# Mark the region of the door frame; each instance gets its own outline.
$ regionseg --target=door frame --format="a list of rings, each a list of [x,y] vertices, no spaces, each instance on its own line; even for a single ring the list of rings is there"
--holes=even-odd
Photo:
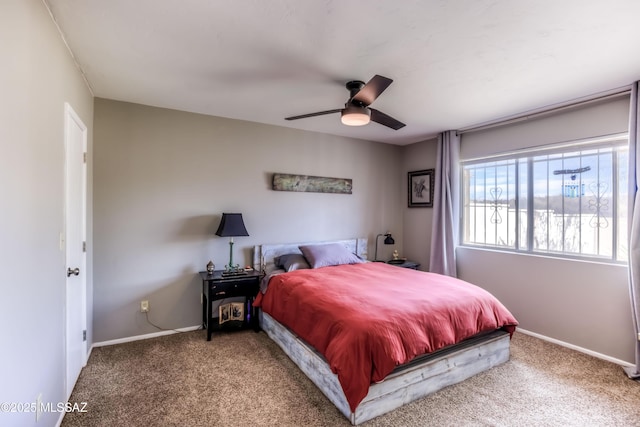
[[[68,185],[70,163],[77,161],[72,158],[70,146],[74,142],[70,126],[76,126],[82,134],[82,149],[83,156],[81,168],[81,177],[82,181],[81,192],[81,238],[85,248],[81,252],[81,259],[78,267],[81,273],[76,279],[80,278],[80,307],[75,308],[80,310],[79,317],[81,331],[85,331],[85,337],[81,346],[81,367],[86,366],[88,355],[86,335],[87,323],[87,268],[87,253],[86,249],[87,225],[87,164],[86,160],[87,146],[87,128],[70,104],[65,101],[64,108],[64,158],[65,162],[64,173],[64,240],[65,276],[67,267],[73,267],[69,264],[68,241],[69,218],[68,207],[69,190]],[[69,277],[65,277],[65,283],[65,391],[68,399],[76,383],[69,384],[70,358],[70,341],[69,337],[71,313],[69,287]]]

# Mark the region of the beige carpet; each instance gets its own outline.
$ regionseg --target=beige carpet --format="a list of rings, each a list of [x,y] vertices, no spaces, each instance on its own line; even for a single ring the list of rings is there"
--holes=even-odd
[[[206,341],[204,331],[190,332],[119,345],[94,349],[87,366],[83,369],[70,402],[87,402],[87,413],[70,413],[65,416],[62,426],[346,426],[350,424],[324,396],[265,334],[246,330],[214,334],[211,342]],[[500,366],[365,423],[364,426],[640,426],[640,384],[628,379],[618,366],[516,332],[512,341],[510,361]]]

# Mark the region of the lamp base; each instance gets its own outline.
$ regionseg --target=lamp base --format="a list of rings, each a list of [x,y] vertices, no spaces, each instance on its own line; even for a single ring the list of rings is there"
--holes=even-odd
[[[223,276],[227,276],[244,275],[248,273],[242,268],[238,265],[234,265],[230,264],[225,266],[225,270],[222,273]]]
[[[230,259],[229,264],[225,266],[225,270],[222,272],[223,276],[242,275],[247,273],[237,265],[233,265],[233,237],[231,237],[229,243],[230,251],[229,249],[230,255]]]

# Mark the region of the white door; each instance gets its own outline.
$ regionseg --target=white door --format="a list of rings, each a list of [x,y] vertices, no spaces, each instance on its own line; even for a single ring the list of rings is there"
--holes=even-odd
[[[86,343],[86,199],[86,160],[87,128],[74,111],[69,104],[65,103],[65,223],[66,285],[66,386],[67,399],[70,396],[82,368],[86,363],[87,348]]]

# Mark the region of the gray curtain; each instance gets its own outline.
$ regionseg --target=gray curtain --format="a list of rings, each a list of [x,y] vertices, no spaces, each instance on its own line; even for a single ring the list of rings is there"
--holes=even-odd
[[[638,94],[639,82],[632,84],[630,111],[629,136],[629,253],[629,285],[633,322],[635,330],[635,367],[625,368],[627,375],[633,379],[640,379],[640,196],[638,192],[638,184],[640,180],[640,149],[639,145],[640,137],[640,108]]]
[[[460,138],[455,131],[446,131],[438,135],[437,158],[435,172],[435,182],[433,208],[431,249],[430,260],[430,272],[457,277],[455,250],[459,236],[459,164]]]

